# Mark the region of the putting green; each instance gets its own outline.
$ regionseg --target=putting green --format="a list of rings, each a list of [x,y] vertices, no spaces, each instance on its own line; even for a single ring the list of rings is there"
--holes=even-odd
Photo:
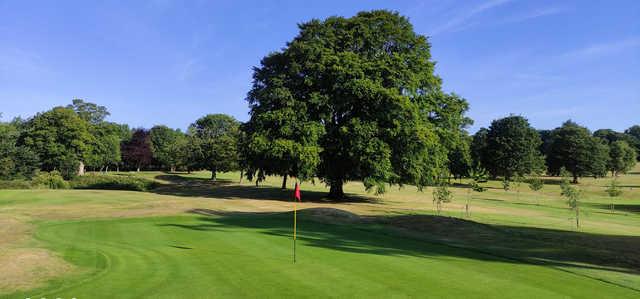
[[[15,294],[10,297],[53,298],[130,298],[151,297],[155,298],[294,297],[336,297],[385,298],[389,297],[478,298],[502,297],[517,298],[638,298],[639,292],[549,267],[504,260],[485,254],[390,235],[383,230],[373,227],[363,230],[347,225],[335,225],[309,221],[301,217],[298,245],[298,263],[294,265],[291,258],[292,244],[290,236],[291,213],[277,214],[234,214],[214,216],[189,215],[169,217],[53,222],[40,223],[36,237],[84,272],[51,283],[46,289],[35,290],[25,294]]]

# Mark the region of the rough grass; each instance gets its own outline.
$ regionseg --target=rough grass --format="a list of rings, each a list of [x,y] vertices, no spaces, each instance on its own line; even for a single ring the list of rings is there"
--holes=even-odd
[[[0,277],[0,294],[30,289],[7,297],[45,295],[96,297],[176,296],[209,297],[341,296],[376,297],[391,295],[450,297],[506,297],[639,297],[640,284],[640,167],[636,171],[617,179],[625,192],[618,198],[609,198],[605,191],[611,179],[581,179],[581,229],[574,229],[573,213],[559,194],[558,178],[545,178],[546,184],[542,191],[533,192],[524,184],[505,193],[499,181],[488,181],[489,191],[481,193],[469,192],[465,181],[452,183],[453,201],[446,204],[442,216],[435,216],[430,187],[420,193],[413,187],[393,188],[381,198],[366,193],[361,183],[351,182],[344,187],[354,201],[334,202],[325,199],[327,188],[319,182],[302,184],[303,198],[301,220],[300,256],[304,261],[294,267],[289,265],[290,231],[291,190],[280,190],[281,177],[270,177],[257,188],[252,182],[239,182],[239,173],[221,174],[217,183],[209,182],[210,173],[176,173],[146,172],[125,174],[155,181],[162,185],[147,192],[88,190],[0,190],[0,269],[13,269],[19,252],[33,255],[34,269],[59,269],[54,272],[11,270],[11,279]],[[466,218],[464,208],[468,201],[471,214]],[[160,282],[167,279],[173,283],[167,285]],[[293,279],[287,286],[280,282]],[[139,284],[139,291],[131,283]]]

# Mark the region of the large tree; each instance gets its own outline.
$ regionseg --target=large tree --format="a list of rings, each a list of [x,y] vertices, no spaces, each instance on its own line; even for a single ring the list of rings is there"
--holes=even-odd
[[[547,155],[547,164],[549,172],[556,175],[560,174],[560,170],[564,168],[572,174],[574,183],[578,183],[578,177],[587,176],[602,176],[606,175],[607,169],[607,163],[609,159],[608,146],[599,138],[593,137],[587,128],[581,126],[571,121],[567,121],[560,127],[553,130],[551,134],[551,141]]]
[[[17,142],[20,135],[20,126],[16,122],[8,123],[4,123],[0,122],[0,179],[5,180],[17,178],[31,178],[39,166],[38,156],[26,146],[18,146]]]
[[[183,154],[185,135],[179,130],[174,130],[162,125],[154,126],[150,131],[151,145],[153,156],[155,159],[173,172],[181,163]]]
[[[434,75],[434,64],[431,60],[430,47],[426,37],[415,33],[409,21],[396,13],[385,11],[360,12],[352,18],[333,17],[323,20],[315,20],[299,25],[300,32],[285,48],[264,58],[260,67],[255,69],[253,87],[247,98],[251,107],[251,127],[257,132],[251,142],[264,142],[266,149],[279,140],[288,143],[294,162],[275,170],[317,174],[330,188],[330,198],[344,198],[343,183],[352,180],[361,180],[368,190],[374,189],[378,193],[384,192],[387,184],[414,184],[421,187],[433,182],[447,168],[447,149],[441,142],[442,134],[437,129],[452,130],[444,119],[454,122],[462,118],[467,103],[454,95],[446,95],[440,91],[441,79]],[[449,111],[446,106],[457,101],[461,108],[451,110],[453,115],[446,115]],[[279,127],[287,128],[284,132]]]
[[[121,148],[122,154],[122,160],[130,167],[136,169],[136,171],[140,171],[144,167],[150,165],[153,161],[153,156],[151,146],[150,134],[148,130],[140,128],[133,130],[131,138],[123,143]]]
[[[102,122],[90,125],[89,130],[94,137],[92,142],[90,145],[90,150],[86,160],[87,166],[97,169],[108,171],[109,166],[113,165],[117,166],[121,161],[122,126],[118,124],[107,122]]]
[[[483,154],[485,157],[486,162],[484,166],[493,177],[500,176],[504,176],[508,180],[514,176],[524,176],[541,170],[544,166],[544,157],[539,153],[539,148],[542,142],[538,133],[535,129],[531,127],[527,119],[521,116],[510,116],[492,121],[487,134],[486,146]]]
[[[634,148],[629,145],[626,141],[622,140],[612,142],[609,146],[609,154],[608,169],[616,176],[620,173],[625,173],[630,170],[635,166],[636,162],[636,152]]]
[[[49,111],[38,114],[26,122],[25,128],[20,137],[19,144],[29,148],[38,155],[41,164],[40,168],[47,171],[56,170],[61,171],[64,177],[68,179],[74,176],[78,172],[78,167],[86,158],[89,154],[91,149],[91,145],[94,139],[89,130],[89,124],[77,115],[73,110],[61,107],[56,107]]]
[[[199,147],[199,166],[211,171],[211,179],[215,181],[217,172],[223,172],[237,170],[239,167],[238,143],[240,123],[232,117],[224,114],[209,114],[199,119],[191,125],[190,131],[195,139],[193,145]]]

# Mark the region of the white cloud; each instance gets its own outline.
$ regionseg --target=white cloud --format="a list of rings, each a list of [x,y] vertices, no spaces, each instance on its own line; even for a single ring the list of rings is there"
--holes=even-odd
[[[431,33],[431,35],[437,35],[443,33],[455,31],[459,30],[465,26],[468,22],[476,16],[481,14],[489,10],[500,6],[512,1],[513,0],[492,0],[481,3],[480,5],[475,6],[463,11],[455,16],[447,22],[440,26],[435,28]]]
[[[583,59],[609,55],[614,54],[635,48],[640,47],[640,37],[634,37],[621,40],[607,42],[605,43],[594,44],[568,52],[562,55],[562,57],[568,57],[576,59]]]
[[[517,23],[525,21],[532,19],[558,14],[562,13],[566,11],[566,9],[559,7],[546,7],[548,8],[543,8],[532,11],[524,14],[516,15],[506,18],[500,23],[503,24],[513,23]]]

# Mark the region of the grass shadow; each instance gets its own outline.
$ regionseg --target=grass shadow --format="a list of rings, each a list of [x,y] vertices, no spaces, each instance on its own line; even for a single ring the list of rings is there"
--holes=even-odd
[[[185,177],[178,175],[171,175],[168,174],[155,176],[156,179],[168,182],[162,186],[151,190],[151,192],[164,195],[169,195],[187,197],[200,197],[226,199],[247,199],[264,200],[291,201],[293,198],[293,190],[280,188],[269,186],[256,186],[239,184],[230,180],[226,180],[220,179],[215,182],[204,178]],[[375,198],[362,196],[353,194],[347,194],[348,200],[344,201],[336,201],[327,198],[328,192],[304,190],[302,192],[303,200],[307,202],[328,203],[344,202],[353,203],[381,203],[381,201]]]
[[[614,203],[614,211],[621,211],[633,213],[640,213],[640,204],[624,204]],[[588,206],[599,209],[609,210],[611,209],[611,205],[609,204],[605,204],[587,203]]]
[[[540,264],[559,267],[564,271],[568,268],[598,269],[633,274],[640,274],[640,237],[606,235],[545,229],[483,224],[472,221],[455,218],[429,215],[378,216],[360,216],[340,210],[328,208],[313,208],[299,211],[298,217],[299,239],[302,245],[363,254],[424,256],[451,256],[482,260],[530,264]],[[259,233],[287,237],[291,236],[291,212],[270,213],[258,212],[229,212],[201,209],[197,209],[190,212],[200,215],[199,223],[190,225],[168,223],[159,225],[202,231],[220,230],[230,226],[256,229]]]

